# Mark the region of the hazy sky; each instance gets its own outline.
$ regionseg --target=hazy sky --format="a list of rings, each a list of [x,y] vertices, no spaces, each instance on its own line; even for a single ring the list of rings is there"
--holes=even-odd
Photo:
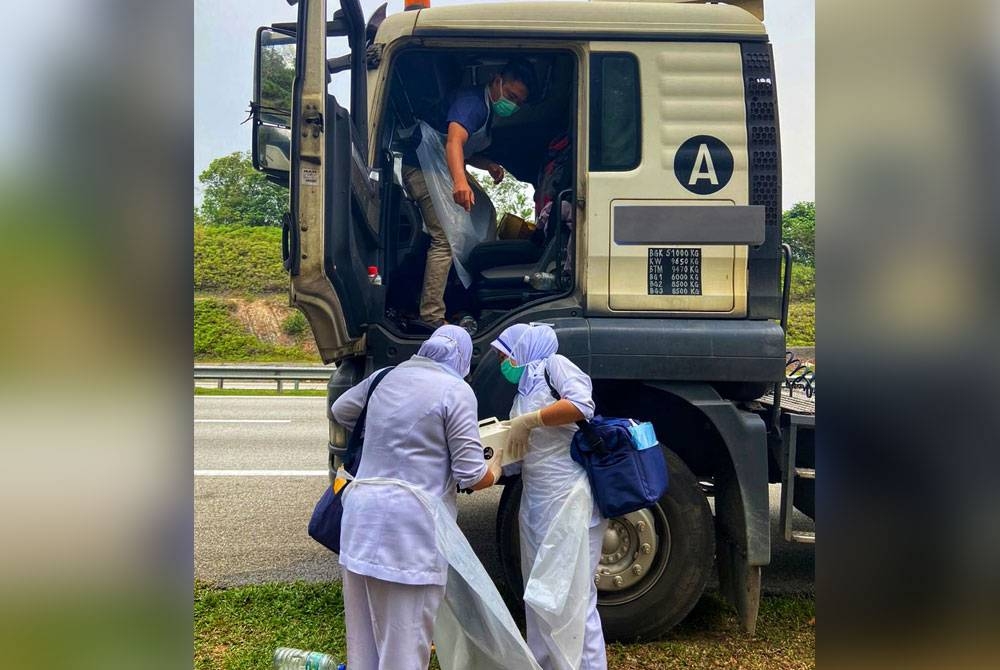
[[[215,158],[238,150],[249,150],[251,124],[240,125],[245,118],[252,92],[253,51],[256,27],[279,21],[295,21],[296,9],[283,0],[195,0],[194,71],[195,202],[201,199],[196,177]],[[785,208],[798,201],[815,199],[814,140],[815,93],[814,78],[815,15],[814,0],[765,0],[765,22],[775,53],[783,164],[783,204]],[[366,17],[384,0],[360,0]],[[432,6],[470,4],[469,0],[432,0]],[[389,0],[389,13],[402,12],[403,0]]]

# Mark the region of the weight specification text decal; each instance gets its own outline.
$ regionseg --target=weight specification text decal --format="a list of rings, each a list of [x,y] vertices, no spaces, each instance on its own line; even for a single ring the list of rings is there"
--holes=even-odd
[[[734,161],[732,153],[725,143],[713,136],[701,135],[690,138],[680,145],[674,157],[674,170],[676,178],[690,192],[700,195],[713,194],[726,186],[733,175]]]
[[[648,248],[648,295],[702,295],[701,272],[701,249],[675,248]]]

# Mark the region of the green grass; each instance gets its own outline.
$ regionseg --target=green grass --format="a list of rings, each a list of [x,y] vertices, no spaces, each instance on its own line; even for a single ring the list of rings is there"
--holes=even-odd
[[[288,276],[283,267],[281,257],[281,228],[265,226],[209,226],[196,224],[194,228],[194,287],[196,291],[227,292],[254,294],[286,291],[288,283]]]
[[[325,397],[328,392],[324,389],[301,389],[297,390],[289,388],[284,390],[279,394],[276,389],[242,389],[194,387],[194,395],[215,396],[314,396]]]
[[[336,583],[307,584],[303,583],[254,585],[222,590],[196,582],[194,590],[194,668],[200,669],[259,670],[271,667],[273,651],[280,646],[323,651],[340,660],[346,659],[346,646],[341,586]]]
[[[198,669],[255,670],[269,667],[274,648],[284,646],[323,651],[342,661],[346,658],[342,595],[339,583],[267,584],[221,589],[196,581],[194,589],[194,667]],[[738,668],[742,670],[802,669],[815,667],[815,630],[810,620],[815,616],[814,599],[801,596],[765,597],[762,601],[757,633],[753,638],[741,632],[733,610],[716,596],[708,593],[690,616],[663,641],[608,645],[608,670],[665,670],[695,668]]]
[[[741,631],[733,609],[715,594],[706,594],[687,619],[670,633],[667,639],[652,642],[608,645],[608,670],[664,670],[698,668],[738,668],[742,670],[795,670],[815,668],[815,600],[805,596],[767,596],[762,599],[756,633],[752,637]]]
[[[202,298],[194,300],[194,358],[200,362],[223,362],[244,361],[267,362],[317,361],[316,357],[297,347],[275,345],[261,340],[249,333],[245,332],[241,325],[233,316],[231,312],[232,307],[224,301],[216,298]]]

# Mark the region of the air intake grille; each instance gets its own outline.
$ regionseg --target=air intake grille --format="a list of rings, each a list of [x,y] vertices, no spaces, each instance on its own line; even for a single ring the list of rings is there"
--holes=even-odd
[[[755,319],[780,319],[780,297],[781,193],[781,166],[776,92],[771,47],[769,43],[749,42],[742,45],[750,178],[749,201],[751,205],[763,205],[765,209],[765,242],[757,248],[751,247],[749,257],[748,316]]]

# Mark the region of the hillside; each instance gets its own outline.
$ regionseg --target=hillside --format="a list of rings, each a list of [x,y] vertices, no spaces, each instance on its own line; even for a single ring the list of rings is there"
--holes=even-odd
[[[301,313],[287,305],[287,276],[282,266],[280,252],[281,230],[273,227],[223,226],[196,225],[194,232],[194,357],[196,362],[321,362],[307,322]]]

